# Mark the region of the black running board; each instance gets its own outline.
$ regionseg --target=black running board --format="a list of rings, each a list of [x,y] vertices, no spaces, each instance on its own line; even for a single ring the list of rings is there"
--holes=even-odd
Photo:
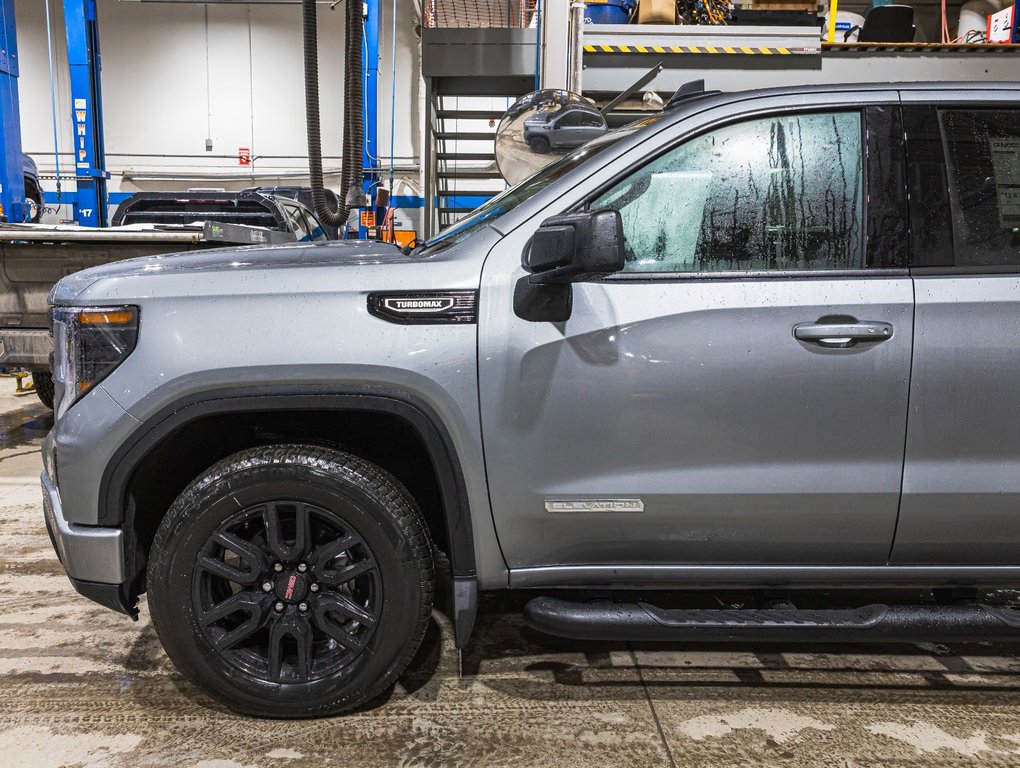
[[[948,605],[871,605],[852,609],[802,610],[786,607],[771,609],[661,609],[645,603],[572,602],[550,597],[538,597],[529,601],[524,608],[524,618],[528,626],[548,634],[583,640],[654,642],[748,641],[811,642],[917,642],[921,641],[966,642],[1020,640],[1020,610],[980,604]]]

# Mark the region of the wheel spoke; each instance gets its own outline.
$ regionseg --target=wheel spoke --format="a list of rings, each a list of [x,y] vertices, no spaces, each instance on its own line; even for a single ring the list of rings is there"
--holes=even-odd
[[[244,569],[238,568],[212,555],[201,555],[196,563],[199,568],[219,577],[244,586],[251,586],[258,582],[259,572],[254,565]]]
[[[294,674],[298,681],[306,682],[311,676],[313,657],[313,637],[309,623],[303,619],[288,619],[274,622],[270,630],[269,664],[270,680],[281,682],[283,675],[283,645],[285,640],[291,638],[296,646],[297,656],[294,662]]]
[[[376,569],[375,563],[371,560],[367,559],[335,569],[324,569],[317,573],[319,580],[328,585],[334,587],[342,585],[352,580],[357,577]]]
[[[312,544],[311,517],[310,511],[307,505],[299,504],[296,510],[294,541],[295,559],[299,557],[306,559]]]
[[[344,648],[355,653],[361,652],[365,646],[365,642],[362,637],[350,633],[341,625],[330,618],[325,611],[321,612],[317,610],[315,616],[315,623],[323,632]]]
[[[243,561],[247,563],[257,579],[259,572],[268,570],[269,560],[265,552],[253,543],[237,535],[222,531],[217,531],[211,539],[225,549],[235,552]]]
[[[341,614],[345,619],[352,619],[367,627],[375,627],[376,619],[367,610],[344,595],[332,593],[326,593],[319,596],[316,615],[327,615],[333,613]]]
[[[310,557],[313,572],[318,576],[323,572],[331,561],[348,550],[361,540],[353,534],[347,534],[339,538],[317,547]]]
[[[235,595],[212,609],[201,617],[200,621],[207,625],[243,609],[248,613],[247,619],[236,627],[213,640],[215,648],[221,652],[229,649],[256,632],[262,625],[265,619],[265,613],[262,608],[260,596],[243,592]],[[232,604],[224,607],[224,603]]]
[[[307,506],[303,504],[296,504],[295,509],[294,541],[291,545],[284,537],[278,504],[267,504],[263,513],[266,525],[267,540],[270,548],[279,560],[290,561],[299,559],[306,554],[310,540],[310,533],[309,529],[310,517]]]

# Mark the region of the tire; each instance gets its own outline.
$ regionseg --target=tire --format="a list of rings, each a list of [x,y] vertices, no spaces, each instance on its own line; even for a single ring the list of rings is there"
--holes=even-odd
[[[340,713],[372,700],[391,686],[413,658],[425,633],[433,604],[434,572],[430,535],[414,500],[391,474],[357,457],[331,449],[304,445],[277,445],[246,450],[222,460],[189,485],[172,505],[156,533],[147,566],[148,602],[155,629],[169,657],[185,675],[214,698],[241,714],[279,718],[314,717]]]
[[[34,202],[35,206],[35,211],[33,215],[30,219],[31,223],[40,223],[42,216],[42,195],[35,182],[28,178],[25,178],[24,182],[26,198]]]
[[[533,152],[540,154],[546,154],[550,152],[551,146],[549,140],[542,136],[534,136],[528,143]]]
[[[49,409],[53,410],[54,406],[54,386],[52,374],[45,372],[33,372],[32,377],[35,391],[40,401]]]

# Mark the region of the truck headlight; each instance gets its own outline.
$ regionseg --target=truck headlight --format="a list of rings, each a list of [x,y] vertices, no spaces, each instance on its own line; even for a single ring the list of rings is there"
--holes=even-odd
[[[126,359],[134,349],[137,340],[139,312],[137,307],[53,307],[54,375],[56,412],[58,418],[76,401]]]

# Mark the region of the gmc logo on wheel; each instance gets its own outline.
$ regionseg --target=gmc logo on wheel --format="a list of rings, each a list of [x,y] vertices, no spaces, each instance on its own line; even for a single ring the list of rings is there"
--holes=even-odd
[[[294,593],[294,589],[297,581],[297,574],[293,574],[288,578],[287,586],[284,597],[286,599],[291,599]]]

